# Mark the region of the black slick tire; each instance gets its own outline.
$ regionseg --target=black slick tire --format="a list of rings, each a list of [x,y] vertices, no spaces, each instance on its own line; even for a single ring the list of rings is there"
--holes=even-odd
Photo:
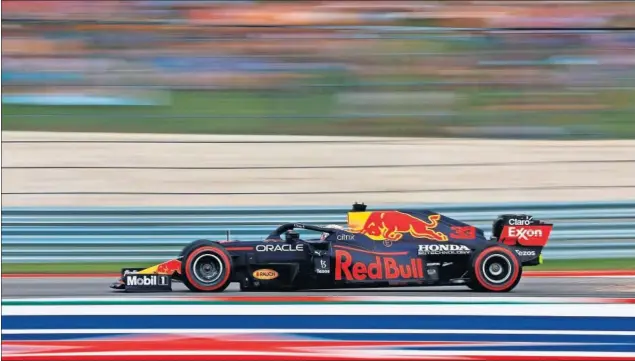
[[[232,279],[233,266],[230,254],[218,243],[206,240],[198,240],[185,247],[182,252],[181,272],[184,283],[189,290],[196,292],[222,292],[228,287]]]
[[[522,276],[522,266],[519,260],[512,251],[505,247],[500,245],[494,245],[487,247],[473,255],[470,272],[471,276],[467,286],[474,291],[481,292],[508,292],[514,289],[518,284]]]

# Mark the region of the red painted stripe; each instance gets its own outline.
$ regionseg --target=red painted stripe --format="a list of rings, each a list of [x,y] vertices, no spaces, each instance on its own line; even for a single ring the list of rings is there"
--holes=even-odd
[[[31,356],[3,354],[2,360],[27,361],[123,361],[313,361],[358,360],[404,361],[404,357],[393,357],[387,356],[374,358],[366,356],[362,359],[358,356],[333,356],[323,355],[292,356],[280,355],[276,356],[258,355],[177,355],[163,356],[153,355],[115,356],[99,356],[95,355],[79,356]],[[409,356],[407,360],[422,361],[433,360],[460,361],[535,361],[539,360],[546,361],[632,361],[631,357],[627,357],[569,356],[504,356],[466,355],[454,356],[450,355],[438,356]]]
[[[3,360],[68,361],[114,361],[118,360],[139,361],[179,361],[183,360],[204,361],[229,360],[238,361],[249,360],[273,361],[362,360],[361,355],[337,353],[337,348],[353,349],[357,348],[361,351],[367,351],[376,348],[390,350],[395,347],[414,346],[463,345],[480,344],[487,345],[487,342],[435,341],[335,341],[297,340],[270,338],[261,335],[256,338],[245,337],[234,339],[226,336],[218,335],[212,337],[179,335],[136,335],[118,339],[83,341],[72,340],[66,341],[3,341]],[[475,355],[452,356],[449,350],[446,360],[497,361],[533,361],[538,359],[549,361],[577,360],[584,361],[605,361],[628,360],[627,356],[620,357],[592,356],[526,356],[515,354],[510,350],[510,355],[501,356]],[[223,350],[249,353],[255,351],[263,353],[263,355],[174,355],[164,356],[143,354],[148,352],[174,351],[187,353],[179,350],[206,351]],[[401,356],[381,355],[367,356],[363,360],[405,360]],[[437,355],[421,355],[407,359],[412,360],[438,359]],[[121,356],[104,356],[99,354],[113,351],[122,352]],[[36,356],[39,352],[52,354],[45,356]],[[90,353],[93,355],[71,355],[75,353]],[[137,355],[124,355],[133,352]],[[295,353],[293,356],[284,353]]]
[[[281,355],[277,356],[257,355],[193,355],[190,356],[184,355],[157,356],[159,355],[146,356],[142,355],[125,356],[34,356],[3,355],[3,360],[25,361],[29,360],[34,361],[325,361],[362,360],[403,361],[403,358],[364,358],[349,356],[326,356],[313,355],[307,356],[291,356]],[[454,361],[462,360],[471,361],[480,361],[487,360],[483,358],[463,357],[458,357],[454,358],[442,358],[443,360]],[[412,358],[406,360],[439,360],[439,357],[432,357],[428,358],[424,357]],[[593,359],[588,361],[623,361],[628,359]],[[552,360],[545,358],[541,358],[541,360]],[[505,360],[517,360],[508,358]],[[573,361],[570,357],[567,361]],[[565,359],[554,359],[560,361]],[[530,361],[535,361],[535,358]]]
[[[470,356],[470,361],[474,360],[481,361],[535,361],[539,360],[550,361],[618,361],[616,360],[624,361],[628,361],[633,359],[629,356],[617,357],[581,356],[509,356]]]
[[[194,337],[165,335],[161,337],[141,335],[124,340],[92,341],[9,341],[3,342],[3,348],[21,350],[12,355],[5,351],[3,359],[19,360],[24,359],[44,359],[42,355],[37,357],[37,353],[49,353],[48,360],[139,360],[283,360],[325,360],[360,359],[353,356],[342,355],[334,356],[321,356],[320,348],[330,346],[328,341],[313,341],[309,340],[293,341],[263,338],[255,339],[246,338],[242,340],[223,337]],[[480,342],[443,341],[421,342],[409,342],[381,341],[368,343],[367,341],[343,341],[334,343],[333,347],[340,347],[349,348],[360,347],[363,351],[367,346],[378,347],[397,347],[409,345],[418,345],[443,346],[479,344]],[[206,351],[222,350],[242,352],[263,352],[263,356],[247,355],[237,355],[233,356],[223,355],[173,355],[167,356],[151,355],[144,355],[144,351],[158,352],[175,351],[179,350]],[[125,355],[117,356],[104,356],[98,354],[111,351],[120,352]],[[92,353],[92,355],[72,355],[72,353]],[[295,355],[274,355],[278,353],[295,353]],[[138,355],[123,356],[133,352]]]

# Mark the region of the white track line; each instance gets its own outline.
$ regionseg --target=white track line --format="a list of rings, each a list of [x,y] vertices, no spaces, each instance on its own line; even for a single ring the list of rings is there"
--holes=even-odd
[[[266,304],[244,305],[219,304],[203,305],[195,304],[145,305],[50,305],[20,306],[2,305],[2,316],[48,316],[52,315],[97,316],[136,316],[147,315],[151,316],[174,315],[187,316],[227,315],[238,316],[262,315],[275,316],[281,315],[300,316],[335,315],[348,316],[352,315],[375,316],[413,316],[417,315],[454,316],[516,316],[593,317],[635,317],[635,304],[604,304],[600,306],[591,304],[558,304],[544,305],[522,304],[488,304],[462,304],[458,305],[428,304],[348,304],[322,304],[317,311],[316,306],[311,304],[300,304],[270,305]]]
[[[590,331],[568,330],[484,330],[477,329],[463,330],[439,329],[212,329],[185,329],[46,329],[40,330],[36,329],[2,330],[2,334],[102,334],[115,333],[138,334],[221,334],[225,335],[232,334],[276,334],[299,333],[326,334],[333,333],[356,334],[477,334],[530,335],[590,335],[597,336],[601,335],[620,336],[635,336],[635,331]]]

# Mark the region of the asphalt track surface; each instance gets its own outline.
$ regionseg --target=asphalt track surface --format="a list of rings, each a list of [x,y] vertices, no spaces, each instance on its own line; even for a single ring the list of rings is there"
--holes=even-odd
[[[549,278],[542,277],[538,278],[524,278],[512,292],[495,295],[499,296],[526,297],[635,297],[635,277],[601,277]],[[154,297],[157,293],[128,293],[110,289],[109,284],[113,282],[114,278],[94,277],[96,278],[2,278],[2,299],[15,298],[78,297],[102,297],[115,296]],[[476,297],[491,297],[493,294],[472,292],[466,286],[453,286],[451,287],[408,287],[373,289],[359,289],[298,291],[282,294],[298,296],[312,295],[321,296],[372,296],[383,295],[388,296],[441,297],[461,296]],[[282,295],[275,292],[240,292],[237,284],[232,284],[222,294],[228,296],[234,295],[247,296],[263,296]],[[173,283],[173,291],[167,295],[178,297],[185,297],[195,295],[179,283]]]

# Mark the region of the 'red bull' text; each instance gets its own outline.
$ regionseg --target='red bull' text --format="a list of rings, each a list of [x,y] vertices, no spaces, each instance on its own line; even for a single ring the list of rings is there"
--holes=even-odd
[[[341,250],[335,250],[335,280],[348,280],[353,281],[376,280],[399,280],[422,279],[424,276],[422,259],[416,258],[410,258],[407,264],[399,263],[394,257],[380,256],[375,256],[374,261],[370,262],[353,262],[353,256],[349,252]]]

